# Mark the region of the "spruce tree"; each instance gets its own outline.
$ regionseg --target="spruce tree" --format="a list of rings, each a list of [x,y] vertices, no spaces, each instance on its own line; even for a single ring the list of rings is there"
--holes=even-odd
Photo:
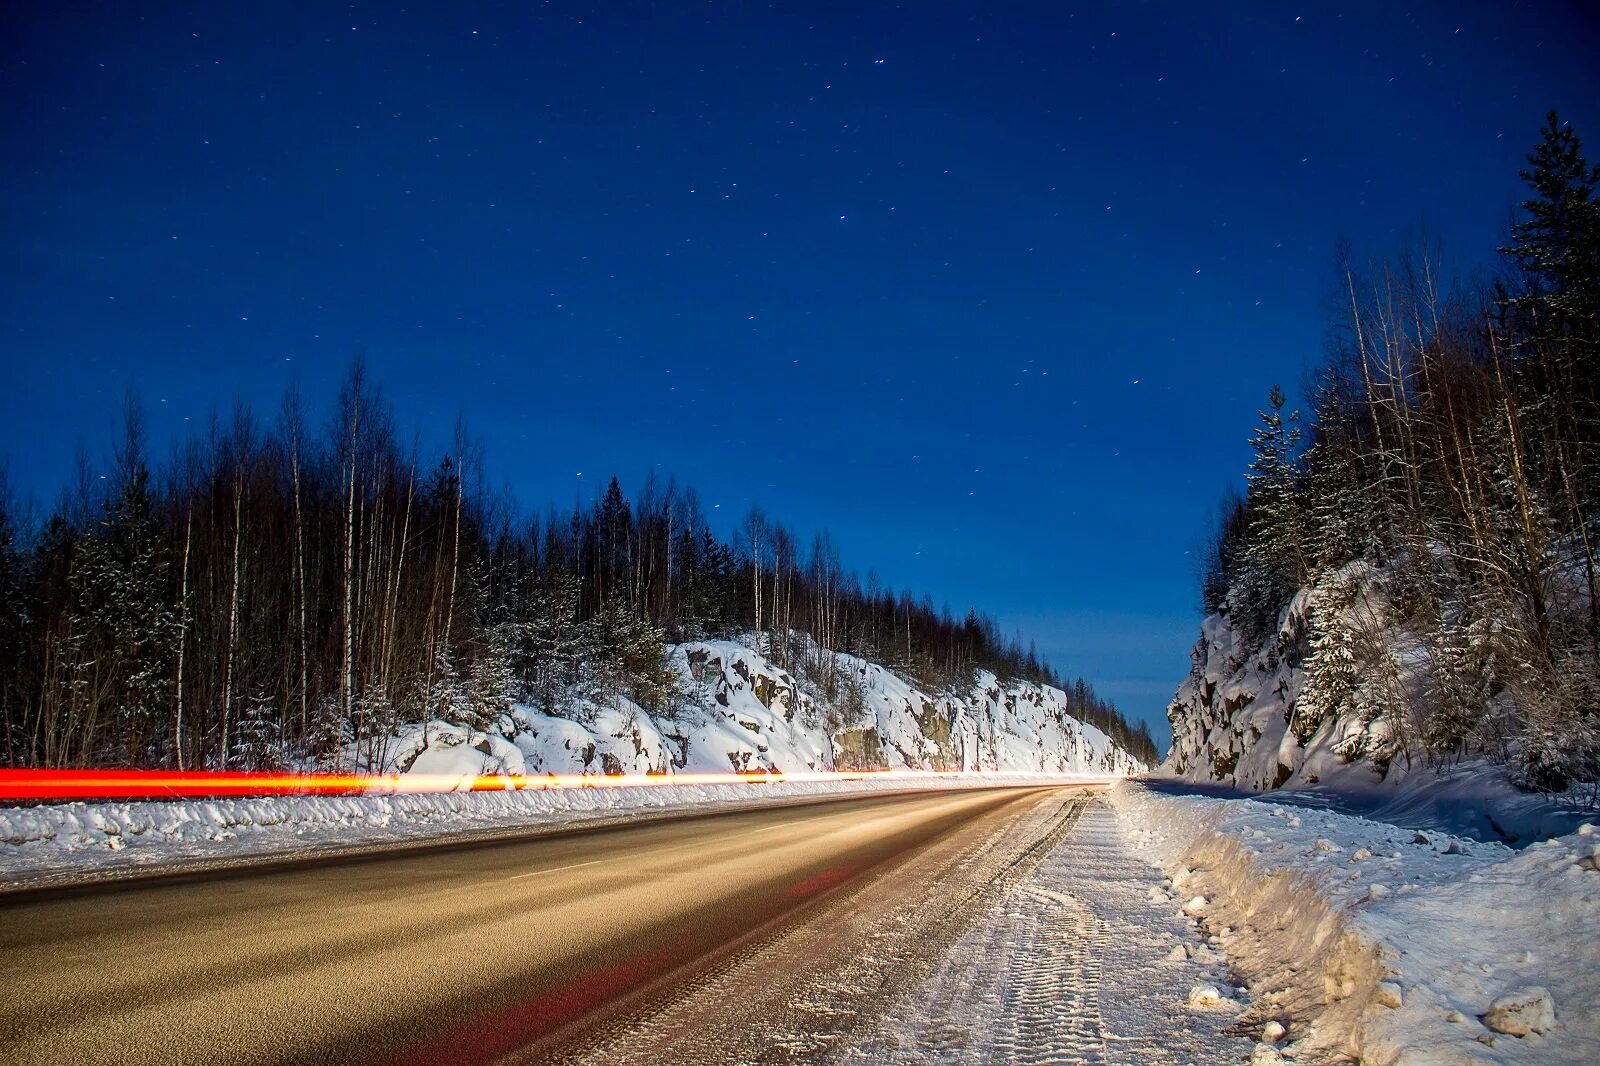
[[[1551,110],[1537,146],[1528,158],[1530,168],[1520,173],[1535,195],[1521,204],[1528,217],[1513,225],[1513,245],[1501,250],[1512,257],[1533,280],[1533,289],[1522,299],[1548,311],[1562,326],[1587,323],[1591,330],[1600,304],[1600,199],[1596,199],[1600,181],[1600,166],[1590,166],[1583,156],[1581,142],[1575,131]]]
[[[1286,401],[1280,386],[1274,385],[1269,392],[1267,408],[1260,413],[1260,424],[1252,435],[1251,443],[1254,455],[1247,475],[1253,539],[1265,564],[1274,571],[1274,577],[1292,587],[1304,579],[1306,572],[1304,549],[1305,519],[1298,483],[1299,473],[1296,450],[1302,437],[1298,411],[1283,412]]]
[[[1239,570],[1230,588],[1228,601],[1231,612],[1255,641],[1264,637],[1274,624],[1278,612],[1306,575],[1304,513],[1299,491],[1296,449],[1301,438],[1298,411],[1283,414],[1286,401],[1281,388],[1274,384],[1251,440],[1254,456],[1247,475],[1249,487],[1246,503],[1250,531]]]
[[[118,498],[107,506],[97,527],[79,541],[73,565],[73,629],[87,642],[81,651],[94,659],[78,665],[92,674],[95,702],[109,704],[116,743],[129,763],[140,763],[153,728],[163,719],[170,680],[170,658],[177,624],[167,598],[167,557],[156,530],[147,467],[135,459],[129,463]]]

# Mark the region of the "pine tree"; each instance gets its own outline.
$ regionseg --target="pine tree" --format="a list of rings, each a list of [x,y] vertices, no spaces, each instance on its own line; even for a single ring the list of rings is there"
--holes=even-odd
[[[1431,667],[1426,676],[1428,705],[1423,727],[1423,743],[1436,759],[1459,758],[1475,747],[1483,728],[1486,711],[1494,690],[1493,649],[1498,642],[1493,614],[1473,609],[1472,605],[1462,604],[1453,614],[1439,617],[1426,638]]]
[[[433,671],[433,677],[427,700],[427,714],[430,719],[456,724],[473,724],[475,716],[473,703],[469,689],[457,675],[453,660],[447,651],[441,649],[437,655]]]
[[[1356,634],[1345,615],[1359,592],[1360,577],[1354,567],[1332,574],[1319,585],[1310,601],[1311,653],[1304,662],[1305,680],[1291,713],[1290,726],[1295,737],[1302,745],[1310,740],[1324,721],[1350,713],[1354,707],[1361,666],[1358,659]]]
[[[337,691],[327,692],[314,706],[310,731],[306,743],[307,750],[318,769],[326,771],[338,771],[347,768],[346,749],[352,737],[344,713],[343,703]]]
[[[7,765],[21,765],[27,745],[24,722],[24,702],[29,695],[21,676],[31,621],[24,586],[23,556],[17,549],[15,532],[3,479],[0,477],[0,759]]]
[[[502,622],[484,630],[474,657],[468,690],[471,710],[471,724],[479,728],[485,728],[508,711],[516,693],[514,661],[515,651],[521,640],[522,627],[512,622]]]
[[[282,769],[286,762],[282,741],[282,730],[274,700],[270,694],[255,693],[245,699],[237,730],[237,739],[232,751],[234,761],[242,769],[261,771]]]
[[[576,576],[557,570],[541,594],[534,597],[532,616],[522,630],[522,644],[525,649],[522,686],[523,694],[537,703],[545,713],[559,714],[578,680],[580,665],[593,653],[586,630],[579,621],[579,583]]]

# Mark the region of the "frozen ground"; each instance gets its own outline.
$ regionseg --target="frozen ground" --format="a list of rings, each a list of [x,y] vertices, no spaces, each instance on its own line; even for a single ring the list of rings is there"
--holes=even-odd
[[[285,797],[191,801],[50,804],[28,807],[0,807],[0,887],[119,875],[128,872],[371,847],[462,834],[565,827],[676,810],[711,809],[846,793],[1110,779],[1101,776],[975,773],[934,778],[894,775],[846,780],[579,788],[501,792],[457,792],[339,797]]]
[[[1588,826],[1522,850],[1320,810],[1253,800],[1162,794],[1132,783],[1115,786],[1110,795],[1130,839],[1169,870],[1184,909],[1198,916],[1252,993],[1240,1024],[1256,1035],[1275,1022],[1288,1030],[1280,1054],[1291,1062],[1337,1061],[1343,1055],[1373,1064],[1600,1063],[1600,879],[1600,835]],[[1269,1063],[1279,1051],[1264,1047],[1257,1057]]]
[[[1162,1064],[1242,1062],[1251,1054],[1251,1042],[1226,1032],[1244,1008],[1221,954],[1203,942],[1195,924],[1174,902],[1172,885],[1149,860],[1131,852],[1113,810],[1100,800],[1085,807],[1074,829],[957,941],[933,973],[900,1008],[890,1010],[879,1033],[841,1056],[848,1062],[1042,1064]]]

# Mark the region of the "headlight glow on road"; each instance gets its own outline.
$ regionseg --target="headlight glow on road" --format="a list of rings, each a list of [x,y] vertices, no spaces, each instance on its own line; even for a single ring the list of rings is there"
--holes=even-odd
[[[110,770],[86,769],[0,769],[0,801],[96,799],[148,800],[215,797],[391,794],[641,787],[662,788],[693,786],[885,779],[912,781],[963,777],[980,778],[988,775],[979,772],[894,770],[590,775],[485,775],[298,773],[221,771]],[[1000,776],[1062,779],[1083,776],[1007,770]]]

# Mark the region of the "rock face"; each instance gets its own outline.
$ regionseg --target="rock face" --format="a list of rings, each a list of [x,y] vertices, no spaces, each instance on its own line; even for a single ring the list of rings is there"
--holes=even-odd
[[[1301,761],[1302,749],[1289,730],[1289,722],[1305,677],[1299,666],[1304,654],[1308,596],[1301,593],[1284,613],[1278,630],[1253,646],[1226,614],[1214,613],[1204,620],[1200,639],[1191,654],[1192,668],[1168,708],[1174,741],[1162,769],[1189,780],[1218,782],[1256,790],[1277,787],[1286,783]]]
[[[1410,698],[1416,656],[1403,631],[1388,622],[1383,572],[1355,563],[1300,591],[1280,613],[1275,630],[1254,641],[1225,612],[1207,616],[1192,655],[1192,668],[1168,708],[1174,742],[1161,769],[1188,780],[1220,783],[1252,791],[1317,783],[1331,776],[1358,776],[1374,783],[1384,775],[1395,748],[1396,724]],[[1312,675],[1321,673],[1324,691],[1313,693]],[[1350,681],[1330,695],[1344,677]]]
[[[401,770],[441,773],[585,774],[703,772],[789,772],[862,769],[1015,770],[1126,775],[1147,770],[1100,730],[1069,715],[1066,692],[1023,681],[1004,682],[981,670],[969,691],[930,694],[884,666],[849,655],[811,652],[792,673],[740,642],[716,639],[672,646],[668,661],[678,675],[685,697],[668,713],[651,714],[626,699],[573,706],[554,716],[520,704],[487,731],[434,722],[424,744],[420,725],[397,740],[390,761]]]

